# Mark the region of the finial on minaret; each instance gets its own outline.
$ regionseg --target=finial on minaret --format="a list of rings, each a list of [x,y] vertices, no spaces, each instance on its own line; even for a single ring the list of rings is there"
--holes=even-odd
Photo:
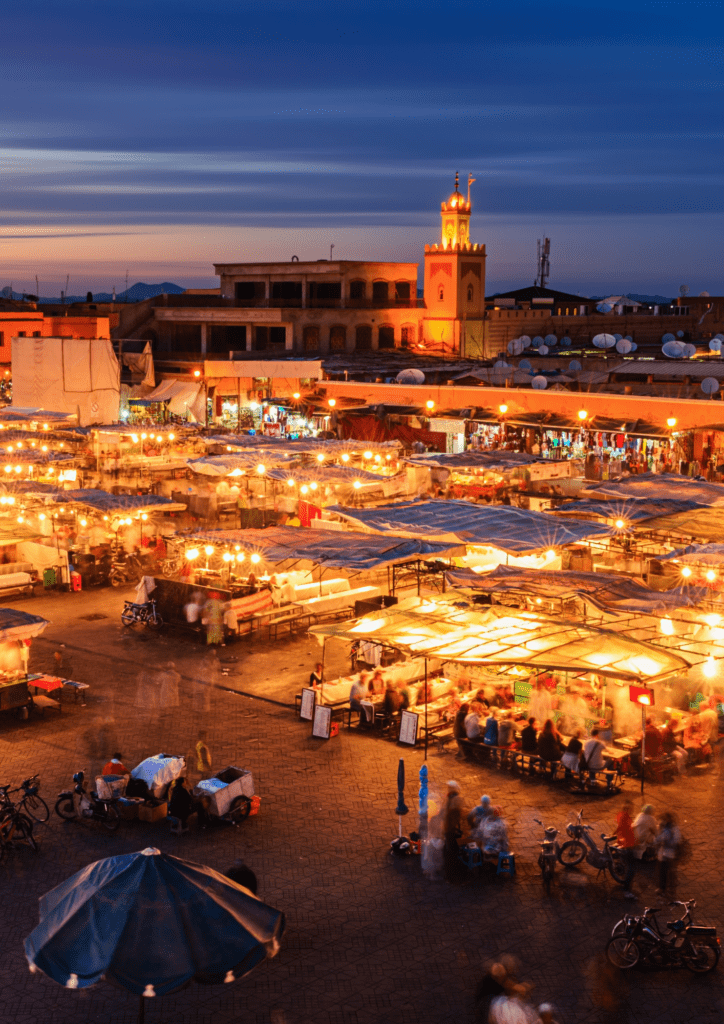
[[[459,172],[456,171],[455,178],[455,192],[459,192]]]
[[[467,198],[467,203],[470,207],[470,190],[471,184],[475,182],[476,180],[470,172],[468,177]]]

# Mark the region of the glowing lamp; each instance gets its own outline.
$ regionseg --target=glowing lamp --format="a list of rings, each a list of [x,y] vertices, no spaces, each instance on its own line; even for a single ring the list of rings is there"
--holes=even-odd
[[[193,374],[195,378],[199,378],[201,375],[201,371],[197,369],[197,370],[194,371]]]
[[[156,437],[156,441],[158,442],[162,442],[163,439],[161,435],[157,435]]]
[[[616,528],[620,530],[624,528],[625,524],[623,520],[621,519],[617,519],[615,523]]]
[[[688,578],[692,575],[692,571],[690,567],[688,566],[683,566],[681,570],[681,574],[686,578]]]
[[[44,452],[46,452],[48,451],[48,447],[47,445],[43,445],[41,450]]]
[[[334,398],[330,398],[329,400],[328,398],[328,404],[330,408],[334,408],[336,405],[336,401]]]
[[[14,497],[11,497],[7,498],[7,504],[12,505],[16,504],[15,503],[15,499]]]
[[[706,579],[711,582],[712,582],[716,579],[716,575],[715,571],[710,569],[706,573]]]
[[[345,463],[349,462],[350,457],[348,453],[343,453],[341,457],[342,461]]]
[[[375,463],[380,463],[381,461],[381,456],[378,454],[374,456],[374,459]]]
[[[11,473],[12,471],[12,466],[8,465],[6,465],[5,468],[5,472],[7,473]]]
[[[315,481],[310,484],[310,489],[315,492],[318,488],[318,485]]]
[[[23,523],[24,521],[24,517],[21,515],[17,517],[17,522],[19,523]]]
[[[362,486],[360,481],[359,480],[355,480],[353,484],[354,489],[358,490]]]
[[[224,552],[223,556],[222,557],[224,562],[228,563],[233,560],[233,556],[228,552]]]
[[[253,553],[250,557],[251,562],[255,564],[259,563],[261,559],[261,556],[257,553]]]
[[[146,513],[142,513],[140,517],[141,519],[141,520],[145,521],[148,519],[148,515]]]
[[[214,552],[214,547],[210,545],[206,545],[204,549],[207,556],[211,556]]]
[[[48,429],[48,424],[46,423],[44,424],[43,425],[43,429],[46,430]]]
[[[551,559],[555,557],[555,550],[551,549],[546,552],[546,558]]]
[[[708,678],[711,678],[716,675],[717,671],[717,667],[714,658],[710,657],[702,667],[703,674]]]
[[[40,513],[39,518],[40,521],[44,521],[46,518],[45,514],[44,513]]]
[[[192,561],[199,557],[199,552],[197,548],[192,548],[185,551],[185,556],[187,560]]]
[[[588,418],[588,414],[586,410],[582,409],[578,411],[577,415],[579,420],[584,421]]]
[[[168,436],[170,441],[173,441],[175,438],[175,434],[170,432]]]
[[[372,458],[372,452],[366,450],[363,454],[364,459],[368,460]]]
[[[293,397],[295,400],[299,400],[300,398],[300,394],[299,392],[295,392],[293,393]]]
[[[542,599],[540,598],[536,598],[536,604],[539,605],[542,603]]]
[[[674,417],[670,417],[668,418],[667,419],[667,425],[670,429],[671,428],[675,427],[677,423],[677,419]]]
[[[64,507],[60,507],[59,512],[62,513],[64,512]]]
[[[22,467],[19,465],[18,464],[15,468],[15,472],[19,474],[22,470]]]
[[[674,628],[673,624],[671,620],[666,618],[660,619],[660,627],[662,634],[670,636],[674,635]]]
[[[291,478],[290,477],[287,481],[287,486],[292,487],[294,486],[295,481]]]
[[[143,440],[147,439],[147,435],[146,433],[142,433],[141,435],[141,439]]]
[[[263,464],[259,464],[256,468],[257,473],[261,475],[265,474],[265,465]]]
[[[391,460],[392,456],[389,454],[386,455],[386,460],[389,461]]]
[[[646,705],[646,706],[650,705],[650,698],[648,694],[642,694],[637,697],[637,702],[642,705]]]
[[[426,408],[429,410],[433,410],[435,406],[435,402],[432,400],[428,400],[426,403]]]
[[[245,553],[242,552],[236,555],[236,559],[237,563],[242,563],[245,559]]]
[[[81,527],[86,527],[87,525],[87,520],[85,519],[81,519],[80,522]]]
[[[319,453],[316,458],[318,462],[322,463],[323,462],[325,457],[323,453]]]
[[[139,438],[137,434],[133,434],[131,438],[133,444],[138,443]]]
[[[108,521],[109,518],[108,515],[104,515],[103,518],[104,521]]]
[[[239,545],[235,545],[235,551],[238,552],[240,551],[240,547]]]
[[[506,414],[508,410],[508,406],[506,404],[502,404],[500,405],[499,406],[499,411],[501,415],[505,415]]]
[[[302,494],[307,494],[310,488],[306,485],[302,485],[301,489],[300,489]]]

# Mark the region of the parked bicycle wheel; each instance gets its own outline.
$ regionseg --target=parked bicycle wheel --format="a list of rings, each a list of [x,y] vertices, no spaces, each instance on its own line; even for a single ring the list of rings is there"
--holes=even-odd
[[[106,806],[106,811],[105,815],[102,819],[103,826],[109,831],[116,831],[120,825],[120,816],[118,811],[114,804],[111,803]]]
[[[133,624],[136,620],[136,618],[132,611],[124,609],[124,610],[121,614],[121,621],[124,626],[129,626]]]
[[[606,947],[606,955],[610,963],[614,966],[620,969],[629,969],[635,966],[638,962],[640,958],[640,951],[635,941],[627,936],[618,935],[610,939]]]
[[[73,820],[77,817],[75,807],[72,798],[68,797],[62,797],[56,802],[55,811],[59,816],[65,820]]]
[[[48,821],[50,816],[50,810],[43,798],[36,794],[26,794],[20,805],[21,810],[25,812],[30,818],[39,823],[44,823]]]
[[[720,958],[720,948],[702,944],[691,943],[691,954],[682,954],[682,959],[686,967],[692,972],[702,974],[708,973],[716,967]]]
[[[38,851],[38,845],[33,835],[33,828],[32,821],[24,815],[19,813],[15,813],[6,817],[0,824],[0,832],[2,835],[3,846],[13,842],[17,839],[28,843],[34,851]]]
[[[629,876],[629,865],[625,858],[611,851],[612,854],[609,866],[609,870],[614,880],[620,884],[626,884]]]
[[[584,844],[577,840],[569,840],[561,845],[559,855],[560,862],[566,867],[573,867],[578,865],[584,860],[586,853],[586,848]]]
[[[541,869],[542,881],[547,893],[550,893],[551,884],[554,876],[554,867],[551,863],[549,858],[542,855],[539,855],[539,865]]]

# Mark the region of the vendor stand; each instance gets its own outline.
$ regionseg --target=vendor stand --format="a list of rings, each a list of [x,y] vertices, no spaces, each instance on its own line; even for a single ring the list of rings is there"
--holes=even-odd
[[[33,698],[30,692],[27,669],[31,639],[41,634],[49,623],[43,618],[10,608],[1,608],[0,613],[0,711],[15,710],[27,717],[27,709],[33,705]]]

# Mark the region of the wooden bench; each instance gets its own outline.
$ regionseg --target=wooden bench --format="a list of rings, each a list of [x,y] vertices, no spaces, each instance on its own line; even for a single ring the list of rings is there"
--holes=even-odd
[[[617,769],[589,770],[575,773],[558,762],[547,762],[538,755],[514,749],[492,746],[462,738],[460,742],[465,759],[490,767],[495,767],[516,772],[523,778],[539,777],[552,782],[560,783],[584,793],[603,795],[612,795],[621,789],[621,774]]]

